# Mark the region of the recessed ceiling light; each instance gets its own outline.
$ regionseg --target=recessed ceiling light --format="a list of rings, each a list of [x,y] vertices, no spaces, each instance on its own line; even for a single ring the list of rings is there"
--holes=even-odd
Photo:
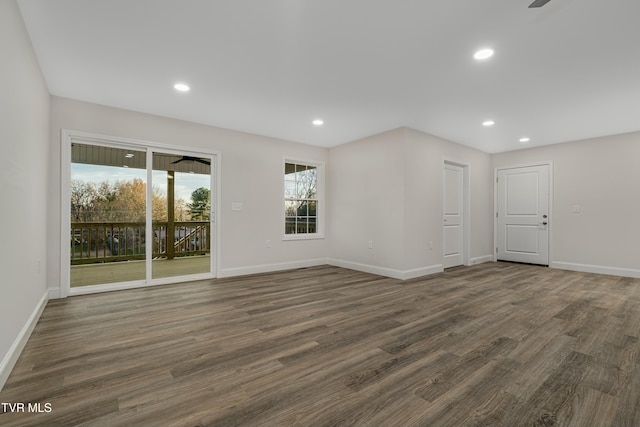
[[[176,83],[174,86],[175,89],[181,92],[188,92],[190,89],[191,88],[187,85],[183,83]]]
[[[322,126],[324,123],[325,122],[321,119],[317,119],[313,120],[312,124],[315,126]]]
[[[488,127],[495,125],[495,121],[491,120],[487,120],[482,123],[483,126]]]
[[[522,137],[524,138],[520,138],[519,141],[523,143],[529,142],[530,140],[530,138],[526,137]]]
[[[490,58],[494,54],[494,50],[489,48],[484,48],[486,49],[482,49],[475,52],[474,57],[477,60],[482,60]]]

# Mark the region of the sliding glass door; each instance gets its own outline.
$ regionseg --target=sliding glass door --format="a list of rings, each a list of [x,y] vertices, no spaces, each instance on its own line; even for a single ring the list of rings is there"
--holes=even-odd
[[[137,150],[73,143],[71,149],[70,208],[71,212],[70,231],[70,286],[75,287],[121,282],[144,280],[146,276],[145,260],[146,192],[147,173],[146,168],[146,152]]]
[[[153,152],[153,205],[152,210],[153,232],[153,249],[152,278],[160,278],[211,272],[210,248],[211,249],[210,230],[211,220],[211,158],[197,157],[158,152]]]
[[[211,277],[213,269],[212,254],[213,241],[212,178],[212,166],[215,156],[198,153],[156,149],[149,147],[106,142],[70,140],[68,157],[70,161],[68,186],[69,228],[69,277],[70,293],[75,293],[171,282],[172,278]]]

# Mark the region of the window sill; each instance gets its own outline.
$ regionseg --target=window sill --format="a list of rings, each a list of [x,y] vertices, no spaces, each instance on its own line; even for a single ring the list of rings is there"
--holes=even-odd
[[[285,235],[282,239],[282,241],[288,241],[309,240],[316,240],[323,239],[326,237],[322,234],[294,234],[290,235]]]

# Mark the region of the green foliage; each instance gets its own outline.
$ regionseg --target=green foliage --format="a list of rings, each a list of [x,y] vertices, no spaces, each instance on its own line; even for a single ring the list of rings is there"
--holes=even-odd
[[[210,216],[211,203],[210,190],[206,188],[200,187],[192,192],[191,197],[191,203],[187,204],[192,220],[199,220],[204,221],[209,220]]]
[[[71,180],[71,216],[73,222],[144,222],[146,214],[146,183],[140,179],[135,179],[128,181],[118,181],[114,183],[104,182],[98,184],[79,180]],[[176,221],[184,221],[188,220],[207,221],[210,217],[211,202],[209,189],[203,187],[195,190],[191,196],[191,204],[179,199],[174,202],[174,217]],[[152,194],[152,217],[154,221],[168,221],[166,196],[159,189],[154,188]]]

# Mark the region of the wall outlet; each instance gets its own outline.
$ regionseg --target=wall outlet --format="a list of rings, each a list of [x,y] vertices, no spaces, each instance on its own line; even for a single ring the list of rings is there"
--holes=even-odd
[[[581,213],[581,206],[579,205],[574,205],[573,208],[573,213]]]
[[[266,240],[265,245],[266,248],[270,248],[272,247],[271,242],[271,240]]]
[[[368,243],[368,247],[369,249],[373,249],[373,240],[369,240]]]
[[[236,202],[232,203],[231,209],[234,211],[242,211],[243,209],[243,204],[241,203]]]
[[[433,250],[433,241],[429,241],[429,250]]]

